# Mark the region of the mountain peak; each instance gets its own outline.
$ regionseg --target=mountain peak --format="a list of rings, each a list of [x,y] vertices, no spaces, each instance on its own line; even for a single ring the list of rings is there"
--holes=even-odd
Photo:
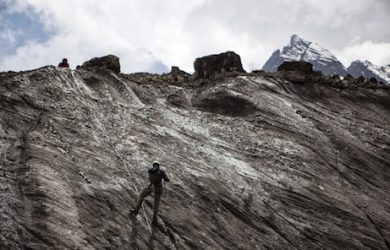
[[[293,34],[290,39],[290,43],[291,45],[296,44],[310,44],[310,42],[306,40],[295,34]]]
[[[356,60],[351,63],[352,64],[360,64],[365,66],[369,66],[373,65],[373,63],[367,60]]]
[[[390,69],[389,69],[385,66],[378,66],[367,60],[361,61],[362,60],[357,60],[352,62],[348,69],[347,69],[349,74],[356,78],[362,76],[366,77],[367,78],[375,78],[379,82],[390,83]]]
[[[331,52],[317,44],[318,43],[313,43],[302,38],[295,34],[293,34],[290,39],[290,43],[283,48],[281,53],[276,53],[274,52],[270,58],[263,67],[263,70],[271,72],[275,72],[282,63],[286,61],[303,61],[312,63],[314,70],[319,71],[326,75],[346,75],[347,73],[345,67],[337,59]]]

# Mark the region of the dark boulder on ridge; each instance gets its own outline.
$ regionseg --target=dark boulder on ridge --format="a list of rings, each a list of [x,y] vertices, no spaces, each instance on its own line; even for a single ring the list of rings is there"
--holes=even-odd
[[[293,61],[289,62],[283,62],[278,68],[278,72],[281,71],[295,71],[303,73],[309,74],[313,73],[313,66],[311,63],[302,61]]]
[[[344,77],[344,80],[349,81],[354,81],[355,79],[352,75],[348,74]]]
[[[313,70],[313,65],[310,63],[302,61],[290,61],[292,62],[287,62],[281,63],[283,64],[278,67],[278,74],[283,78],[291,82],[298,83],[305,83],[309,82],[318,81],[322,76],[321,72]]]
[[[97,69],[101,70],[102,69],[110,70],[116,73],[120,73],[120,64],[119,59],[117,56],[111,55],[106,55],[108,56],[98,57],[94,58],[86,62],[84,62],[82,66],[78,66],[77,69],[95,70]]]
[[[172,80],[178,82],[183,82],[187,80],[191,75],[188,73],[182,70],[178,67],[176,66],[172,66],[171,69],[171,71],[167,74],[171,81]]]
[[[182,70],[177,66],[173,66],[172,65],[170,74],[173,75],[177,76],[179,75],[189,77],[187,76],[191,75],[186,72]]]
[[[208,78],[216,73],[232,72],[233,71],[241,72],[245,72],[242,66],[241,59],[239,55],[231,51],[229,51],[224,53],[202,57],[195,60],[194,65],[195,72],[194,77],[195,79],[200,78]]]
[[[376,78],[375,77],[371,77],[370,80],[371,83],[377,83],[378,82]]]

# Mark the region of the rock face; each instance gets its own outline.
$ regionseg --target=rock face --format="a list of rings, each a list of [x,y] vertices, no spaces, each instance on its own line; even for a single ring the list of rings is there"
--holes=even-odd
[[[176,82],[183,83],[184,81],[188,81],[188,80],[191,76],[190,74],[182,70],[178,67],[176,66],[172,66],[171,68],[171,72],[168,73],[168,77],[172,80]]]
[[[310,63],[302,61],[294,61],[290,62],[283,62],[278,68],[278,75],[282,78],[291,82],[296,83],[300,83],[304,84],[310,82],[315,82],[322,78],[322,76],[321,72],[313,71],[313,65]]]
[[[83,64],[82,66],[78,66],[78,69],[94,70],[100,70],[104,69],[106,70],[110,70],[116,73],[120,73],[120,67],[119,58],[113,55],[109,55],[102,57],[98,58],[94,58],[84,63]]]
[[[378,82],[382,82],[388,84],[390,84],[390,65],[380,67],[375,65],[368,61],[355,61],[351,63],[351,65],[347,68],[349,74],[356,78],[362,76],[366,78],[370,78],[374,77]]]
[[[239,55],[233,52],[229,51],[229,52],[222,53],[217,55],[211,55],[196,59],[194,63],[195,74],[195,78],[208,78],[213,75],[217,73],[231,72],[234,71],[241,72],[245,72],[242,66],[241,59]]]
[[[192,100],[192,104],[196,107],[203,111],[206,111],[223,115],[238,116],[246,116],[257,111],[257,107],[249,100],[242,96],[240,96],[225,90],[214,92],[216,91],[204,91],[199,95],[194,96]]]
[[[203,85],[195,86],[189,81],[182,85],[169,84],[169,77],[148,74],[118,75],[110,71],[63,70],[51,66],[31,71],[0,74],[0,249],[305,249],[390,249],[390,89],[349,88],[343,89],[331,87],[326,77],[303,84],[295,84],[282,78],[277,74],[248,74],[220,79],[216,82],[207,79]],[[147,184],[147,169],[154,160],[158,160],[171,179],[162,198],[158,226],[149,227],[152,210],[152,197],[147,198],[144,206],[146,214],[130,217],[128,211],[136,204],[138,192]]]
[[[329,51],[316,44],[303,39],[296,35],[292,35],[290,42],[287,46],[284,47],[282,51],[278,50],[274,52],[265,64],[262,69],[268,72],[276,72],[278,67],[285,61],[302,61],[309,62],[312,64],[315,71],[319,71],[326,75],[339,75],[344,76],[348,73],[345,68],[339,60]]]
[[[300,72],[306,74],[312,74],[313,72],[313,66],[311,63],[300,61],[295,61],[291,62],[284,62],[278,67],[278,71],[293,71]]]
[[[184,76],[189,77],[190,75],[186,72],[182,70],[178,67],[177,66],[173,66],[172,65],[170,74],[176,76]]]

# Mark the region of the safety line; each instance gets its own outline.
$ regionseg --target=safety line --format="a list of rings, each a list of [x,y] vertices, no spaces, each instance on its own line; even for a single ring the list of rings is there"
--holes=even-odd
[[[133,186],[139,198],[138,199],[140,198],[140,194],[138,190],[138,189],[134,183],[134,179],[130,173],[130,172],[127,167],[125,163],[124,165],[124,161],[122,157],[117,151],[114,147],[114,150],[115,154],[119,157],[122,163],[122,164],[126,171],[131,181],[132,179],[133,183]],[[147,217],[146,211],[143,204],[142,203],[141,207],[143,211],[145,219],[145,220],[150,231],[152,232],[152,230],[149,221]]]
[[[140,194],[137,187],[136,187],[134,179],[130,173],[125,163],[123,158],[117,151],[113,145],[113,144],[109,138],[106,134],[106,130],[103,127],[100,122],[97,118],[95,114],[93,116],[95,121],[96,121],[98,128],[102,132],[103,136],[103,137],[107,138],[108,142],[108,143],[114,151],[116,155],[116,156],[120,158],[122,164],[126,171],[128,176],[129,176],[130,180],[133,184],[133,188],[134,188],[138,196],[138,200],[140,198]],[[146,212],[144,205],[142,204],[141,206],[144,214],[145,220],[150,231],[152,234],[152,231]],[[85,97],[76,81],[77,81],[73,71],[71,71],[71,74],[73,78],[74,79],[78,89],[83,97]],[[143,105],[143,104],[132,90],[130,92],[138,104]],[[113,76],[127,87],[127,85],[117,76],[114,74],[110,74]],[[60,77],[62,77],[62,74],[60,74]]]

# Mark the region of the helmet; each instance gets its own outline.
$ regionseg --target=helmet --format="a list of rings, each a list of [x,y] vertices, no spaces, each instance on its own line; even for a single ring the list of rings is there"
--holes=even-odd
[[[155,168],[159,168],[160,165],[156,160],[153,164],[154,169]]]

